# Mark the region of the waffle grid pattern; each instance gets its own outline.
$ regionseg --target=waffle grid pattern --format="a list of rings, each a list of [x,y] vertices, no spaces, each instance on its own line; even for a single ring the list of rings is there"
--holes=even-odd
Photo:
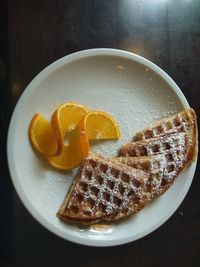
[[[77,183],[67,207],[68,212],[73,213],[75,217],[77,213],[78,214],[84,217],[100,217],[106,214],[108,215],[114,213],[116,213],[121,210],[127,209],[130,203],[138,205],[141,199],[141,195],[142,181],[138,180],[136,176],[138,172],[135,173],[131,167],[129,172],[123,171],[120,166],[118,167],[112,163],[110,164],[99,159],[98,160],[88,159],[85,163],[81,171],[80,178]],[[145,177],[145,173],[143,172],[143,178]]]
[[[131,156],[135,157],[142,156],[152,156],[161,154],[165,154],[174,153],[174,151],[179,151],[180,155],[185,148],[186,144],[185,139],[186,141],[186,134],[184,133],[181,133],[177,134],[173,134],[168,136],[160,137],[159,139],[159,137],[152,139],[143,140],[131,143],[129,143],[123,146],[120,152],[120,155],[129,157]]]
[[[121,155],[124,156],[124,163],[125,163],[135,168],[143,170],[150,174],[149,180],[145,183],[143,187],[143,191],[147,193],[148,198],[160,195],[172,184],[175,178],[178,174],[187,159],[186,151],[187,151],[187,133],[178,133],[159,138],[143,140],[128,144],[123,147],[121,151]]]
[[[146,139],[160,137],[176,133],[186,132],[189,130],[190,124],[189,117],[188,119],[187,113],[181,113],[172,119],[171,117],[167,119],[161,121],[157,124],[151,128],[145,130],[137,133],[134,141],[144,140]]]
[[[64,210],[61,209],[60,218],[69,218],[74,219],[80,222],[86,220],[89,224],[99,220],[114,221],[129,216],[139,211],[148,203],[165,192],[170,187],[181,170],[192,160],[192,156],[189,155],[195,145],[192,138],[195,132],[196,118],[195,113],[191,108],[173,116],[158,122],[141,131],[136,134],[135,142],[129,143],[123,146],[120,151],[120,157],[113,158],[91,155],[86,159],[77,178],[73,188],[69,193],[67,198],[63,206]]]

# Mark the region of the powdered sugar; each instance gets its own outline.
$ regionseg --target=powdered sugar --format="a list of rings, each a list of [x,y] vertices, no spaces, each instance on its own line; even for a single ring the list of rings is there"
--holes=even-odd
[[[123,210],[131,207],[131,212],[137,211],[140,201],[143,202],[141,190],[143,181],[147,180],[148,175],[143,172],[119,163],[117,164],[108,158],[97,157],[93,155],[86,160],[76,184],[73,190],[64,212],[63,216],[66,216],[76,218],[76,217],[84,219],[88,218],[92,219],[98,218],[103,216],[107,221],[109,218],[104,217],[120,211],[123,213]],[[137,204],[133,201],[137,196]]]
[[[120,95],[118,97],[118,93],[116,90],[116,96],[110,95],[104,98],[108,97],[114,100],[108,104],[105,98],[105,104],[99,103],[95,103],[91,109],[97,109],[104,110],[113,116],[119,125],[121,133],[121,138],[117,141],[112,141],[100,142],[92,143],[91,150],[105,155],[115,155],[120,147],[129,140],[131,140],[137,131],[142,128],[146,125],[161,118],[165,118],[177,112],[179,108],[176,101],[171,93],[168,95],[163,95],[161,98],[161,91],[156,90],[155,93],[155,88],[151,88],[141,87],[138,88],[133,85],[131,87],[127,87],[120,91]]]

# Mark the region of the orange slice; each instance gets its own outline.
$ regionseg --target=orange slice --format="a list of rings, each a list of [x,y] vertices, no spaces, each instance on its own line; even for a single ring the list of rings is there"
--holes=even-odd
[[[63,151],[64,145],[64,136],[69,132],[75,129],[81,118],[87,114],[88,110],[86,107],[77,103],[71,102],[67,102],[69,103],[65,103],[58,108],[57,109],[53,114],[51,120],[52,127],[54,128],[55,133],[57,141],[57,150],[58,148],[57,155],[59,155]]]
[[[85,117],[81,120],[81,123],[85,126],[81,126],[86,129],[86,132],[89,140],[93,140],[110,139],[119,139],[120,135],[120,131],[118,126],[115,120],[112,116],[105,112],[99,111],[92,111],[87,113]]]
[[[36,113],[33,117],[30,124],[29,129],[29,136],[32,144],[35,148],[38,151],[43,154],[50,156],[55,155],[57,150],[57,144],[54,131],[50,123],[38,113]]]
[[[32,144],[36,150],[43,154],[50,164],[54,167],[61,170],[70,170],[80,165],[89,152],[89,140],[114,139],[118,139],[120,136],[120,130],[114,118],[105,112],[99,111],[94,111],[88,112],[88,108],[76,103],[65,103],[58,108],[53,114],[51,119],[51,123],[49,122],[38,113],[35,114],[31,121],[29,128],[29,136]],[[64,145],[64,137],[68,137],[68,145]]]
[[[85,131],[79,124],[73,132],[72,144],[68,145],[69,146],[64,145],[62,153],[58,156],[54,157],[47,157],[48,162],[54,167],[61,170],[69,170],[74,168],[80,165],[84,159],[84,158],[88,156],[89,150],[89,144],[87,136]]]

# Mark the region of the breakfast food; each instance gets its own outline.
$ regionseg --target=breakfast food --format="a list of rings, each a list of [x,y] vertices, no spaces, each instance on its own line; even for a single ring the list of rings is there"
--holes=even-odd
[[[66,198],[58,211],[57,215],[60,219],[70,221],[81,223],[88,224],[102,220],[108,221],[112,221],[116,219],[126,217],[138,211],[144,207],[146,200],[142,194],[142,186],[148,179],[148,174],[140,170],[135,169],[125,164],[113,161],[112,159],[91,154],[88,158],[86,158],[83,165],[79,171],[77,176]]]
[[[150,202],[164,193],[173,183],[181,171],[185,168],[195,159],[197,150],[197,134],[196,117],[195,113],[192,109],[188,109],[164,120],[161,120],[149,126],[136,134],[135,141],[126,144],[121,148],[119,157],[106,157],[90,154],[85,160],[66,198],[58,211],[57,216],[62,220],[85,224],[90,224],[101,221],[111,222],[126,218],[142,209]]]
[[[166,119],[160,121],[148,127],[144,130],[137,133],[135,142],[125,144],[120,151],[120,155],[125,156],[151,156],[159,154],[172,154],[175,152],[179,154],[179,156],[185,165],[195,159],[197,150],[197,126],[196,115],[194,110],[190,109],[183,112],[178,113],[175,115]],[[169,133],[166,129],[165,133],[166,124],[171,126],[171,130]]]
[[[137,133],[135,138],[140,140],[126,144],[120,149],[121,162],[125,163],[134,167],[149,171],[151,177],[153,176],[159,177],[159,181],[154,188],[155,193],[153,195],[158,196],[162,194],[173,184],[174,180],[182,170],[188,166],[196,158],[197,148],[197,133],[196,116],[194,110],[190,109],[179,113],[173,116],[155,123],[144,130]],[[171,131],[165,133],[166,124],[171,125]],[[162,131],[155,130],[163,128]],[[146,135],[151,132],[151,135]],[[152,187],[151,183],[150,187]]]
[[[148,200],[149,201],[154,199],[162,194],[171,186],[179,171],[178,166],[177,167],[173,172],[171,172],[169,166],[174,163],[173,162],[173,157],[169,157],[162,154],[160,155],[153,156],[125,157],[117,157],[113,159],[117,161],[128,165],[132,167],[143,171],[147,173],[149,176],[148,180],[144,183],[143,188],[143,192]]]
[[[65,199],[57,213],[58,218],[62,220],[89,225],[101,221],[112,222],[127,218],[131,215],[137,213],[153,200],[161,195],[172,185],[178,174],[192,162],[196,158],[197,150],[197,122],[196,115],[193,109],[187,109],[172,116],[158,121],[137,132],[132,142],[130,142],[122,146],[119,152],[119,156],[111,157],[100,156],[90,152],[89,145],[89,140],[119,139],[120,135],[119,128],[114,118],[106,112],[100,111],[89,111],[88,108],[78,103],[68,102],[58,107],[52,116],[50,122],[37,113],[32,118],[29,128],[29,137],[33,147],[45,157],[51,166],[63,170],[69,170],[81,165],[77,175]],[[68,145],[65,141],[66,136],[68,137]]]
[[[192,131],[193,128],[196,129],[196,116],[195,111],[191,108],[184,110],[171,116],[155,122],[147,126],[147,127],[136,133],[134,140],[135,141],[137,141],[152,138],[160,137],[176,133]],[[196,134],[195,131],[194,134]]]

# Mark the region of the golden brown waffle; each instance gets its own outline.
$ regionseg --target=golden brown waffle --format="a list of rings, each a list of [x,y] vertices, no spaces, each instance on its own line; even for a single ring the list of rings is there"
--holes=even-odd
[[[101,157],[91,154],[85,161],[67,197],[63,203],[57,214],[58,217],[63,220],[71,220],[75,222],[88,223],[101,220],[111,220],[111,217],[121,212],[120,218],[125,217],[140,210],[146,203],[141,191],[144,183],[149,179],[148,174],[140,170],[135,169],[125,164],[118,162],[117,163],[108,158]]]
[[[118,161],[116,162],[121,162],[130,166],[134,168],[142,170],[149,174],[149,179],[143,183],[142,188],[142,193],[145,204],[147,204],[164,193],[165,193],[168,188],[172,185],[175,179],[184,166],[178,158],[179,156],[174,152],[173,154],[169,153],[170,154],[161,154],[154,156],[150,156],[128,157],[117,157],[112,159]],[[117,214],[112,216],[111,219],[114,220],[120,219],[123,214],[123,211],[121,211]],[[132,215],[128,212],[127,214]]]
[[[178,174],[182,169],[183,166],[178,158],[176,152],[172,154],[171,153],[167,154],[162,154],[154,156],[131,157],[119,157],[114,159],[118,161],[128,165],[134,168],[142,170],[149,174],[149,181],[145,182],[142,189],[148,200],[149,201],[159,196],[165,192],[173,183]]]
[[[189,138],[188,134],[184,133],[177,133],[179,134],[174,134],[162,137],[152,138],[126,144],[126,145],[122,146],[120,153],[121,156],[131,156],[135,157],[142,156],[154,156],[156,155],[169,153],[173,154],[174,152],[178,150],[180,155],[184,154],[185,157],[185,151],[190,149],[193,144]]]
[[[187,165],[191,163],[192,159],[192,153],[194,153],[194,144],[189,142],[188,141],[188,135],[184,133],[176,134],[159,138],[156,138],[135,142],[136,149],[133,153],[139,156],[136,157],[121,157],[115,158],[116,161],[121,162],[133,167],[144,171],[149,174],[149,179],[142,184],[141,193],[144,205],[144,206],[154,199],[158,197],[164,193],[171,186],[178,175]],[[124,213],[126,213],[126,216],[133,214],[130,208],[127,212],[123,210],[114,215],[110,217],[110,220],[116,220],[120,219],[124,217]],[[146,152],[145,157],[144,154],[144,149]],[[137,146],[139,142],[141,146]],[[141,154],[144,156],[140,156]]]
[[[181,170],[191,163],[194,158],[194,156],[196,149],[196,139],[193,134],[185,133],[179,133],[166,136],[143,140],[127,144],[123,146],[120,152],[121,155],[127,157],[133,156],[134,157],[149,156],[149,157],[157,155],[165,155],[168,171],[169,169],[168,173],[173,173],[173,172],[177,175]],[[193,137],[191,140],[191,136]]]
[[[136,134],[135,142],[129,143],[123,146],[120,151],[120,157],[114,157],[116,158],[97,156],[92,154],[86,159],[77,176],[66,198],[58,211],[57,215],[60,219],[80,223],[89,224],[100,221],[114,221],[125,218],[141,210],[145,205],[165,192],[171,186],[181,170],[183,169],[195,159],[197,148],[197,136],[196,117],[195,113],[191,108],[173,116],[150,125],[145,129]]]
[[[142,170],[148,174],[149,174],[149,179],[143,184],[143,188],[142,188],[144,195],[145,193],[148,200],[148,201],[164,193],[167,189],[173,182],[176,175],[179,170],[177,169],[176,171],[170,172],[171,169],[169,167],[173,162],[173,157],[169,157],[164,155],[158,155],[156,156],[129,157],[117,157],[113,159],[117,161],[128,165],[134,168]]]
[[[156,127],[151,127],[151,125],[145,130],[139,133],[135,135],[137,140],[140,136],[142,138],[139,140],[125,145],[121,148],[120,153],[123,156],[153,156],[153,155],[169,153],[169,151],[173,152],[174,148],[180,150],[180,155],[184,149],[187,151],[187,155],[184,156],[188,157],[183,162],[187,162],[195,159],[197,152],[197,127],[196,116],[193,110],[191,109],[185,111],[178,114],[154,124]],[[164,128],[165,123],[171,123],[178,120],[182,122],[180,128],[176,127],[177,128],[173,127],[174,131],[176,130],[176,132],[171,134],[167,131],[159,131],[155,129]],[[151,135],[147,135],[146,133],[150,133],[151,131]],[[157,136],[152,138],[152,135]]]
[[[134,140],[135,141],[143,140],[145,139],[161,137],[166,135],[183,132],[187,132],[192,130],[192,128],[196,128],[196,116],[195,111],[191,108],[190,108],[176,114],[167,118],[157,121],[149,125],[142,130],[136,133]]]

